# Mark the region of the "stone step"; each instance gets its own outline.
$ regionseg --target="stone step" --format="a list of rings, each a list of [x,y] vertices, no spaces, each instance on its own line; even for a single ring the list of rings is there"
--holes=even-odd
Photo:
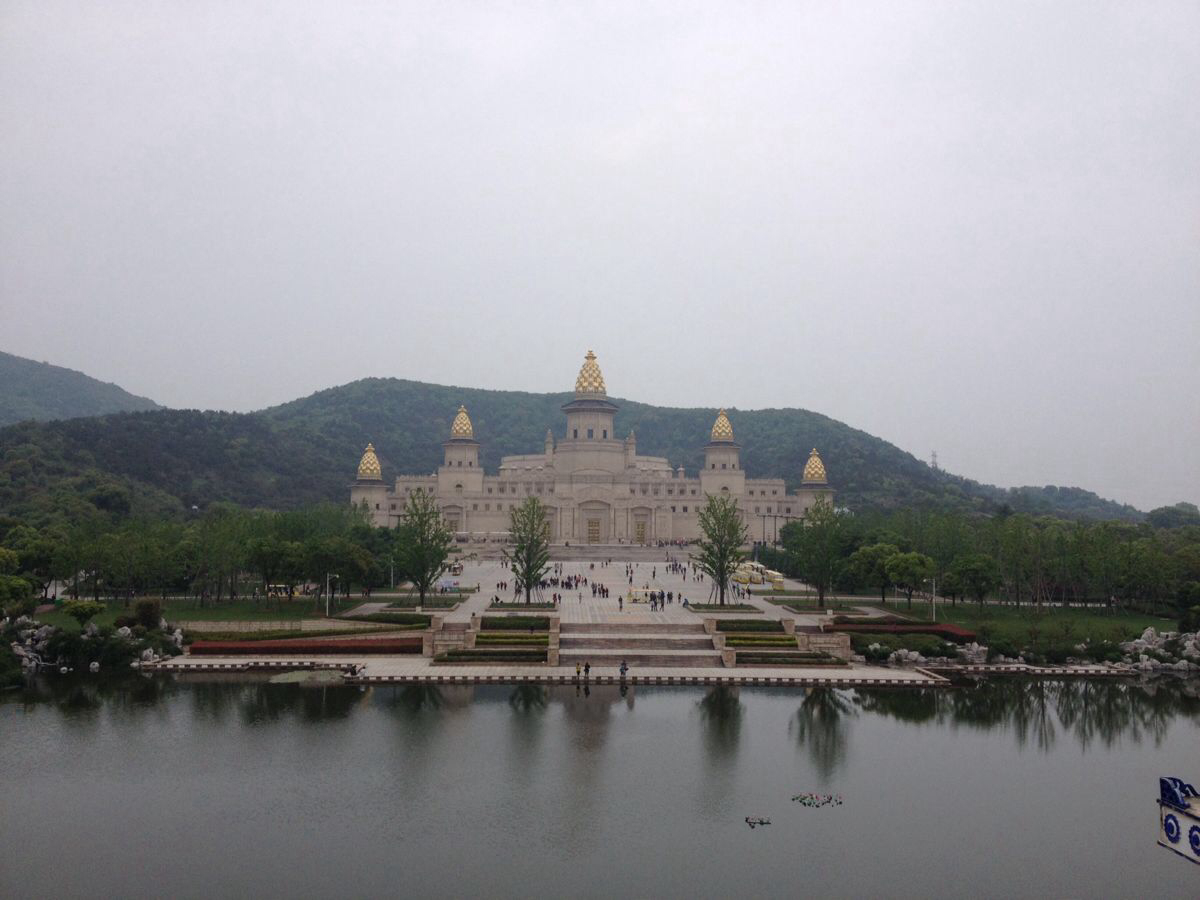
[[[642,652],[657,649],[691,650],[704,651],[714,649],[711,637],[706,635],[688,636],[640,635],[625,635],[603,634],[605,635],[560,636],[560,649],[605,649],[628,650],[632,652]]]
[[[619,666],[622,661],[626,662],[632,671],[642,668],[653,667],[722,667],[722,656],[717,652],[702,653],[687,651],[657,651],[649,653],[629,653],[606,651],[601,652],[564,650],[560,654],[560,666],[566,666],[587,663],[594,667],[601,666]]]
[[[696,635],[705,634],[702,622],[683,624],[661,623],[579,623],[561,622],[560,633],[566,635],[603,633],[608,634],[639,633],[661,635]]]

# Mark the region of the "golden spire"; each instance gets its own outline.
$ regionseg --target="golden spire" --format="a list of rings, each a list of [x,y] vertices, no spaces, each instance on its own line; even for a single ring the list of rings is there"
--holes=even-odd
[[[453,421],[451,431],[451,439],[473,439],[473,427],[464,405],[460,405],[457,413]]]
[[[734,436],[731,423],[728,418],[725,410],[721,409],[718,414],[711,431],[711,441],[717,441],[730,442],[734,440]]]
[[[358,466],[357,475],[358,479],[363,480],[382,480],[381,466],[372,444],[368,443]]]
[[[593,351],[589,350],[586,355],[585,360],[576,381],[575,390],[576,394],[606,394],[606,388],[601,371],[596,361],[596,357]]]
[[[823,484],[827,483],[827,474],[823,463],[816,449],[817,448],[813,448],[803,470],[802,483],[807,484]]]

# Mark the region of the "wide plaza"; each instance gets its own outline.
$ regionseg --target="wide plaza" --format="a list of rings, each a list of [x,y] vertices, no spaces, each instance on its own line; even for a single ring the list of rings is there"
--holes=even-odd
[[[627,555],[638,557],[555,560],[547,577],[559,579],[561,587],[549,587],[533,596],[534,603],[547,603],[555,593],[562,597],[555,610],[535,607],[529,613],[557,617],[562,627],[582,626],[603,635],[611,625],[613,636],[636,629],[639,634],[670,633],[686,629],[699,630],[706,618],[793,619],[797,628],[816,627],[828,615],[800,615],[759,595],[727,596],[727,603],[745,603],[757,610],[692,611],[682,603],[716,603],[709,579],[698,578],[683,547],[625,549]],[[559,665],[439,665],[426,655],[305,656],[292,660],[274,655],[269,659],[182,656],[159,666],[166,671],[266,670],[293,667],[341,669],[356,683],[423,682],[442,683],[541,682],[558,683],[575,679],[577,658]],[[706,683],[802,685],[825,684],[937,685],[945,682],[937,676],[917,669],[899,669],[853,664],[831,668],[776,666],[726,668],[719,665],[683,668],[660,664],[674,651],[657,651],[658,665],[643,665],[630,655],[629,683]],[[502,559],[466,559],[461,574],[445,576],[443,584],[474,590],[451,610],[428,610],[449,627],[464,628],[474,617],[524,613],[523,597],[514,598],[511,572]],[[405,591],[373,597],[353,606],[348,615],[383,611]],[[591,678],[596,684],[620,681],[618,665],[610,659],[592,664]],[[628,602],[629,591],[666,591],[673,601],[655,610],[647,602]],[[783,590],[800,590],[804,586],[788,579]],[[492,607],[497,596],[507,605],[502,611]],[[607,588],[608,596],[593,591],[593,586]],[[578,587],[564,585],[579,576]]]

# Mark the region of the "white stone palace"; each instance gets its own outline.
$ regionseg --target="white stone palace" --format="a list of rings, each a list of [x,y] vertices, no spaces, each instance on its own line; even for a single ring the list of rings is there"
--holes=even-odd
[[[485,475],[479,460],[479,448],[467,410],[461,406],[452,422],[442,465],[430,476],[398,476],[392,488],[383,483],[380,463],[372,444],[367,445],[351,489],[351,503],[366,506],[378,526],[395,526],[402,515],[407,497],[418,488],[434,494],[449,525],[461,538],[501,538],[508,532],[510,511],[526,497],[537,496],[547,507],[552,540],[558,543],[651,543],[699,537],[698,513],[708,495],[724,494],[734,498],[750,528],[752,539],[772,538],[783,521],[801,518],[819,498],[833,499],[821,458],[814,447],[803,470],[800,490],[788,495],[783,478],[748,479],[740,465],[740,448],[725,410],[719,411],[704,449],[704,468],[695,476],[687,476],[682,466],[673,470],[666,458],[638,455],[634,433],[621,440],[614,433],[614,417],[618,407],[608,399],[604,380],[594,354],[589,350],[576,381],[574,399],[562,406],[567,418],[565,434],[558,440],[547,430],[543,453],[502,457],[498,475]]]

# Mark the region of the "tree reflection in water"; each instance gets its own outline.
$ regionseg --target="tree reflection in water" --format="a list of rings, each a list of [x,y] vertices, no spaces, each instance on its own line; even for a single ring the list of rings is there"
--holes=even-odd
[[[520,684],[515,687],[508,700],[509,705],[515,710],[524,713],[529,713],[533,711],[543,711],[547,705],[547,689],[541,684]]]
[[[745,707],[740,699],[738,689],[728,685],[720,685],[711,688],[697,704],[705,725],[705,742],[711,758],[715,760],[732,760],[738,748]]]
[[[808,750],[815,769],[822,780],[827,782],[840,766],[844,765],[846,758],[847,735],[846,720],[858,714],[850,696],[845,692],[834,688],[816,687],[806,689],[801,705],[789,723],[789,732],[793,734],[800,745]]]
[[[446,702],[441,688],[436,685],[416,682],[405,684],[398,688],[394,688],[386,702],[387,706],[411,714],[415,714],[425,710],[440,710]]]
[[[1060,731],[1075,738],[1084,752],[1098,739],[1106,748],[1125,738],[1137,744],[1148,737],[1160,745],[1174,717],[1200,717],[1200,698],[1197,683],[1165,682],[1134,683],[1114,680],[1082,679],[1074,680],[995,679],[978,681],[973,686],[956,690],[857,690],[854,701],[862,710],[913,723],[933,723],[988,731],[999,728],[1011,728],[1019,747],[1031,742],[1042,752],[1050,752]]]

